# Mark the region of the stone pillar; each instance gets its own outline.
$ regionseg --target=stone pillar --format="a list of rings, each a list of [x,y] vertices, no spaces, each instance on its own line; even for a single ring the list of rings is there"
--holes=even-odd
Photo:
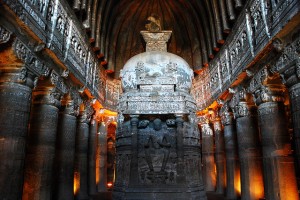
[[[284,83],[288,88],[290,100],[291,113],[292,117],[293,125],[293,138],[295,153],[294,151],[295,157],[295,163],[297,180],[298,184],[298,188],[300,188],[300,69],[300,63],[299,54],[296,49],[294,52],[290,52],[290,53],[294,53],[294,58],[295,56],[296,60],[291,60],[292,63],[288,62],[284,62],[284,66],[280,71]]]
[[[239,154],[240,163],[241,179],[241,200],[256,200],[264,197],[264,186],[263,182],[262,161],[261,149],[258,130],[257,123],[256,107],[248,103],[242,99],[235,108],[236,123],[237,133],[237,138]]]
[[[293,122],[293,135],[295,150],[296,172],[298,172],[297,177],[298,186],[300,189],[300,83],[298,83],[289,88],[290,100],[292,120]]]
[[[280,85],[269,85],[265,86],[261,86],[261,88],[255,92],[256,102],[258,106],[259,125],[262,142],[263,161],[264,171],[265,195],[266,199],[278,200],[283,199],[291,199],[295,200],[299,198],[298,194],[295,174],[294,161],[291,150],[291,145],[288,132],[287,121],[285,114],[284,103],[284,88]]]
[[[103,120],[100,124],[99,128],[98,141],[97,148],[99,148],[99,156],[100,154],[99,163],[99,176],[98,180],[99,180],[97,187],[98,188],[98,192],[106,192],[107,190],[107,148],[107,129],[106,124]]]
[[[131,157],[130,172],[138,172],[138,121],[139,123],[138,115],[130,115],[131,119],[131,130],[132,134],[131,139],[131,150],[132,154]],[[137,174],[133,173],[130,173],[130,184],[138,184],[138,178]]]
[[[39,199],[48,200],[52,199],[53,165],[55,153],[55,147],[58,119],[58,115],[60,103],[60,92],[55,88],[44,81],[33,91],[33,104],[31,112],[30,130],[28,135],[27,150],[25,166],[25,172],[23,194],[23,200],[37,200]]]
[[[203,122],[200,122],[201,124],[202,150],[202,157],[203,171],[202,169],[203,177],[203,181],[205,186],[205,190],[208,191],[215,191],[216,181],[215,163],[214,152],[214,143],[213,132],[208,122],[205,117],[201,117],[204,119],[199,119]]]
[[[33,82],[32,80],[33,76],[28,72],[26,68],[20,68],[20,66],[4,65],[1,62],[0,67],[1,78],[0,81],[0,199],[5,199],[9,200],[20,199],[22,198],[23,181],[25,153],[25,148],[27,132],[30,114],[30,109],[32,92]]]
[[[215,137],[215,159],[217,176],[216,187],[216,193],[220,194],[224,194],[225,188],[225,181],[226,177],[225,170],[226,165],[225,164],[225,153],[224,134],[222,130],[222,127],[221,120],[216,110],[214,113],[212,117],[212,120]]]
[[[238,159],[237,142],[236,128],[235,125],[232,112],[229,108],[227,104],[225,104],[222,108],[222,121],[224,128],[225,149],[226,157],[226,198],[229,199],[233,200],[238,198],[240,194],[240,168]]]
[[[74,170],[75,148],[76,126],[77,122],[76,113],[76,109],[72,100],[69,100],[66,105],[65,110],[61,113],[59,117],[58,129],[56,147],[55,170],[55,175],[56,179],[54,183],[54,199],[60,200],[64,200],[68,199],[70,200],[74,199]]]
[[[88,156],[89,164],[88,179],[88,183],[89,195],[92,195],[97,193],[96,186],[96,155],[97,141],[97,137],[98,123],[96,119],[96,117],[94,114],[92,121],[91,119],[89,138],[89,145]]]
[[[88,182],[87,174],[88,168],[88,147],[89,125],[89,120],[90,122],[89,116],[86,109],[84,111],[80,113],[77,125],[77,131],[75,147],[75,172],[74,174],[75,182],[77,181],[78,186],[74,189],[75,191],[75,199],[80,200],[86,200],[89,198],[88,195],[88,186],[87,188]]]

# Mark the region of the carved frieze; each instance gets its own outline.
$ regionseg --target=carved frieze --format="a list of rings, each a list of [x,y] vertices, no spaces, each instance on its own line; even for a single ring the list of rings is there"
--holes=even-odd
[[[0,26],[0,44],[2,44],[8,42],[10,38],[11,34],[12,33],[4,28],[5,27]]]
[[[35,75],[39,77],[40,76],[48,76],[50,72],[50,69],[46,66],[44,62],[43,62],[32,53],[30,49],[25,46],[20,40],[16,39],[13,45],[14,49],[15,52],[18,58],[24,62],[26,67]]]

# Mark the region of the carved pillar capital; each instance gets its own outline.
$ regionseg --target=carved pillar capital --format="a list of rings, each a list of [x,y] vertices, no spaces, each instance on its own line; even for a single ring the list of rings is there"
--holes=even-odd
[[[199,115],[198,117],[197,115],[198,125],[199,123],[202,127],[203,124],[209,123],[209,119],[207,115]]]
[[[226,102],[222,107],[220,111],[222,124],[224,125],[224,126],[233,124],[233,120],[234,116],[233,113],[228,104],[228,102]]]
[[[71,95],[69,95],[61,101],[63,102],[63,103],[65,107],[64,112],[66,114],[74,116],[78,116],[79,114],[79,106],[77,105],[76,104],[74,100],[69,96]]]
[[[205,124],[201,124],[201,129],[203,136],[213,136],[213,131],[209,124],[210,123],[203,123]]]
[[[91,103],[90,100],[86,100],[85,102],[84,100],[84,110],[81,110],[79,115],[79,119],[80,123],[89,123],[91,119],[92,116],[95,112],[92,106],[91,107]]]
[[[282,102],[285,100],[284,95],[285,87],[284,89],[283,85],[275,84],[277,85],[268,85],[266,86],[262,85],[259,89],[254,92],[255,101],[256,105],[259,105],[266,102]]]
[[[236,107],[235,105],[234,114],[235,118],[237,118],[249,116],[255,116],[257,112],[256,111],[256,106],[251,104],[247,102],[239,102],[239,103]]]
[[[39,87],[34,90],[33,95],[34,93],[33,102],[35,104],[43,104],[52,105],[56,107],[60,107],[61,103],[60,101],[61,101],[62,94],[53,86],[50,86],[46,87]]]
[[[12,66],[8,66],[10,67],[3,66],[5,67],[2,67],[0,84],[1,83],[6,83],[4,82],[11,83],[16,83],[30,87],[30,88],[34,88],[36,86],[37,78],[34,74],[32,74],[26,67]]]

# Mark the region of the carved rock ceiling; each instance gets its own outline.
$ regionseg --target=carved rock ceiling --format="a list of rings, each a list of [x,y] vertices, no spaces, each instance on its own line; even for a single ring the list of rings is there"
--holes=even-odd
[[[220,48],[227,36],[235,21],[242,6],[242,0],[143,0],[71,0],[69,2],[86,29],[94,50],[102,60],[102,64],[110,71],[115,73],[115,77],[119,77],[119,72],[129,58],[140,53],[145,52],[145,44],[140,34],[140,30],[145,30],[146,18],[152,14],[157,14],[160,18],[162,30],[172,30],[173,32],[168,45],[168,52],[173,53],[185,59],[196,72],[204,66],[208,65],[209,60],[213,58]]]

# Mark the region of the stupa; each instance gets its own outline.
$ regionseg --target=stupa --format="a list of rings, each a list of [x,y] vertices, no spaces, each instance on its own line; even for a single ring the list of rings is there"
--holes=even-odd
[[[137,55],[128,60],[121,72],[121,76],[123,93],[119,102],[118,126],[116,136],[116,175],[113,193],[113,199],[135,199],[142,200],[157,199],[161,200],[168,199],[190,199],[205,200],[206,196],[202,180],[201,168],[200,137],[195,113],[196,109],[196,104],[190,93],[193,77],[193,72],[185,60],[178,56],[167,52],[167,43],[173,31],[161,31],[159,19],[152,17],[148,17],[149,22],[146,26],[147,31],[140,31],[146,43],[146,52]]]

